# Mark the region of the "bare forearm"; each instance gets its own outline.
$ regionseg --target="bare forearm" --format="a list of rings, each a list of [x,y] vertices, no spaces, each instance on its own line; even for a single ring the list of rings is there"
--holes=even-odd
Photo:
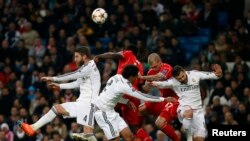
[[[122,58],[122,55],[115,53],[109,52],[107,53],[101,54],[96,56],[96,58],[101,59],[118,59]]]
[[[163,79],[163,77],[162,76],[157,74],[158,75],[151,75],[145,76],[141,76],[140,79],[151,81],[159,81]]]

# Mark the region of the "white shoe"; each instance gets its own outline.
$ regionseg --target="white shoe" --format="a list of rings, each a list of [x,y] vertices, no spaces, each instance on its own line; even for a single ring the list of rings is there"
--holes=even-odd
[[[87,141],[87,138],[85,134],[83,133],[72,133],[71,136],[74,140],[85,141]]]

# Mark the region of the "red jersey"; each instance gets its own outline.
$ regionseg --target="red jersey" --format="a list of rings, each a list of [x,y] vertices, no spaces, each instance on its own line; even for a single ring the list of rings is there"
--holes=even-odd
[[[158,72],[152,69],[149,70],[147,75],[155,75],[159,73],[161,73],[166,76],[166,79],[168,79],[172,77],[172,69],[173,69],[171,65],[164,63],[162,63],[160,70]],[[178,98],[178,97],[175,92],[171,89],[161,89],[160,88],[161,96],[166,97],[171,96],[177,98]]]
[[[134,52],[127,50],[122,51],[121,53],[123,57],[123,59],[120,59],[118,65],[117,74],[121,74],[123,70],[126,65],[137,65],[136,63],[137,61],[136,56],[132,53]]]

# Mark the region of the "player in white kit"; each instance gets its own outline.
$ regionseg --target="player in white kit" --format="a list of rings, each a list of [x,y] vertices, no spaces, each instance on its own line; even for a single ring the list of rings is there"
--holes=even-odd
[[[199,84],[200,80],[211,79],[218,79],[222,77],[222,73],[221,66],[217,64],[216,63],[213,67],[213,72],[205,72],[193,70],[191,71],[187,71],[183,68],[180,66],[176,66],[174,67],[172,72],[173,76],[172,78],[167,80],[168,81],[153,81],[151,85],[160,88],[170,88],[174,90],[179,97],[179,105],[177,109],[178,118],[183,125],[188,141],[193,139],[196,141],[204,141],[207,134],[206,126],[205,123],[204,112],[202,106],[202,102]]]
[[[132,84],[136,79],[138,75],[138,69],[136,66],[132,65],[127,65],[124,69],[122,73],[123,74],[117,74],[112,77],[108,80],[106,85],[102,92],[100,94],[94,101],[94,103],[97,109],[96,108],[95,117],[96,121],[100,127],[104,132],[108,140],[118,141],[121,135],[125,141],[130,141],[134,139],[133,134],[124,120],[114,109],[114,108],[118,102],[125,104],[129,101],[128,100],[123,98],[123,95],[126,94],[145,101],[159,102],[172,100],[172,98],[167,98],[152,96],[148,94],[144,94],[132,87]]]
[[[100,74],[94,61],[90,59],[90,53],[88,47],[79,47],[75,49],[74,59],[79,68],[79,69],[73,72],[53,77],[42,77],[42,80],[47,81],[57,81],[55,82],[74,80],[73,82],[65,83],[57,84],[59,83],[51,83],[52,88],[63,89],[67,89],[80,88],[80,94],[75,102],[68,102],[56,105],[53,106],[49,112],[42,117],[35,123],[31,125],[19,121],[20,126],[27,134],[31,136],[35,134],[35,131],[53,120],[57,115],[61,115],[65,118],[76,118],[77,123],[84,126],[83,127],[84,134],[89,134],[86,138],[88,140],[96,140],[96,139],[93,133],[94,123],[94,111],[95,109],[92,103],[93,98],[98,97],[101,85],[100,78]]]

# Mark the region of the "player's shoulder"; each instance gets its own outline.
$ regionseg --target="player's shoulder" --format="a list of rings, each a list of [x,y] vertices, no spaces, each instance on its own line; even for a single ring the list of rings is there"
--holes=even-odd
[[[202,73],[202,71],[196,70],[189,70],[191,71],[186,71],[186,74],[189,76],[196,77],[200,77],[200,76]]]
[[[164,69],[172,70],[172,66],[170,64],[164,63],[163,63],[161,68]]]
[[[147,75],[153,75],[157,73],[153,70],[153,69],[149,69],[147,73]]]

